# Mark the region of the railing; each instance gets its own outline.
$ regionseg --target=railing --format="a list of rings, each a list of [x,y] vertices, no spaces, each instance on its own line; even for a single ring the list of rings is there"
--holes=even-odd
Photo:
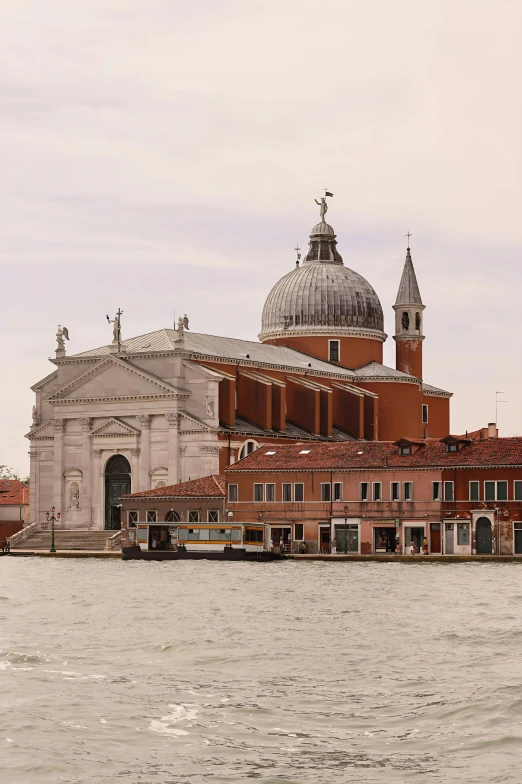
[[[46,521],[38,521],[24,528],[20,531],[6,538],[9,542],[11,547],[15,544],[25,540],[33,534],[47,529],[47,525]]]
[[[106,539],[105,548],[106,551],[110,551],[121,547],[121,530]]]

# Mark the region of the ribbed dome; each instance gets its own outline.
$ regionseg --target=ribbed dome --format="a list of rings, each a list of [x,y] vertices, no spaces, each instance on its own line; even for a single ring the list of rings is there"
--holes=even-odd
[[[314,227],[310,236],[310,248],[302,266],[294,269],[278,281],[269,294],[263,309],[260,339],[265,340],[286,330],[332,332],[350,330],[365,332],[372,331],[383,332],[384,325],[382,308],[377,294],[365,278],[345,266],[337,250],[334,229],[322,221]]]

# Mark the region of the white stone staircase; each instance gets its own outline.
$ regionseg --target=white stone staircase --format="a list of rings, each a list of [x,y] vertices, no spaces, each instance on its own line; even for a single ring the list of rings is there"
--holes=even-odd
[[[60,551],[87,551],[98,552],[111,550],[118,551],[121,546],[121,533],[117,531],[67,530],[57,529],[55,533],[55,550]],[[11,552],[22,551],[49,551],[51,546],[51,530],[40,530],[32,533],[25,538],[13,541],[11,547]]]

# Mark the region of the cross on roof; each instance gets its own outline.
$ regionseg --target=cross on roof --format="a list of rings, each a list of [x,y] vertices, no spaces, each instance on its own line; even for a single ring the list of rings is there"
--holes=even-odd
[[[412,234],[408,231],[406,235],[404,236],[407,236],[408,240],[408,249],[410,244],[409,240],[412,235]]]

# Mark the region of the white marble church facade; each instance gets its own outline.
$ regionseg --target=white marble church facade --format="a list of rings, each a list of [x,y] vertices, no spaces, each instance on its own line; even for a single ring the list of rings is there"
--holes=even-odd
[[[111,504],[111,491],[117,503],[120,492],[135,492],[219,472],[218,411],[218,386],[221,376],[213,371],[184,358],[183,339],[178,346],[165,336],[166,350],[127,356],[124,347],[112,346],[81,355],[66,357],[63,349],[57,351],[56,370],[33,387],[36,396],[32,430],[26,435],[30,441],[31,521],[44,521],[46,512],[54,505],[61,512],[63,528],[119,528],[118,503]]]

